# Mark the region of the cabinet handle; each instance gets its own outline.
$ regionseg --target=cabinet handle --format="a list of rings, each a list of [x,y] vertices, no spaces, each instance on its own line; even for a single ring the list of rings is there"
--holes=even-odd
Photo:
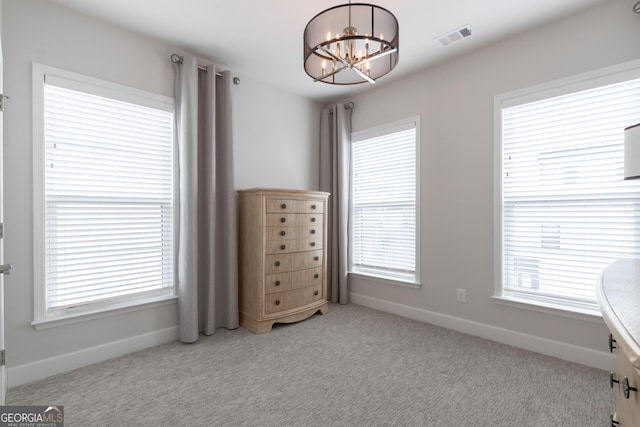
[[[280,261],[276,261],[275,264],[276,267],[279,267],[280,265]]]
[[[281,283],[278,279],[275,283],[275,286],[280,286]]]
[[[620,426],[620,423],[614,419],[614,415],[612,414],[610,414],[610,418],[611,424],[612,427]]]
[[[286,244],[285,246],[284,244],[280,246],[281,251],[282,250],[285,250],[286,248]]]
[[[314,261],[318,261],[319,259],[318,255],[317,257],[316,255],[314,258]]]
[[[618,342],[614,339],[612,334],[611,333],[609,334],[608,343],[609,349],[611,353],[613,353],[613,349],[616,349],[617,347],[617,346],[613,344]]]
[[[275,305],[278,306],[280,305],[280,300],[278,299],[279,300],[275,300]]]
[[[615,374],[614,372],[610,372],[610,387],[612,388],[614,387],[614,383],[619,383],[619,381],[615,379]]]
[[[312,207],[310,208],[315,210],[316,209],[316,205],[315,204],[311,206]]]
[[[9,275],[11,271],[12,265],[11,263],[8,264],[0,265],[0,275]],[[0,236],[1,234],[2,229],[0,226]]]
[[[319,278],[319,274],[316,273],[314,276],[314,278],[317,278],[315,279]]]
[[[286,231],[282,230],[280,233],[281,236],[285,236],[286,235]]]
[[[316,218],[314,217],[312,217],[311,220],[311,222],[316,222]]]
[[[310,232],[312,234],[316,234],[316,230],[315,229],[311,229]]]
[[[285,223],[286,221],[286,219],[287,218],[283,217],[280,219],[281,223]]]
[[[316,290],[314,293],[314,297],[315,296],[319,295],[319,291]]]
[[[631,387],[629,384],[629,379],[625,375],[623,382],[623,393],[626,399],[630,399],[630,392],[632,391],[636,392],[639,390],[635,387]]]
[[[310,245],[311,247],[315,247],[316,245],[316,243],[315,242],[311,242]]]
[[[284,203],[281,204],[281,209],[286,209],[287,205]]]

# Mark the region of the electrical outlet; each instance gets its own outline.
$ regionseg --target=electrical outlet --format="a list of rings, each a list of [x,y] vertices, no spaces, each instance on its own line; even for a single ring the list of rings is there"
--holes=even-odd
[[[457,291],[457,301],[461,303],[466,303],[466,289],[462,289],[458,288]]]

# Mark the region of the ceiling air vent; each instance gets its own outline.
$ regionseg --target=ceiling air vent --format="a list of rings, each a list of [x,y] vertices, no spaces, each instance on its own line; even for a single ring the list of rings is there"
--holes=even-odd
[[[443,47],[444,47],[469,37],[473,34],[473,29],[468,25],[438,37],[434,40],[438,43]]]

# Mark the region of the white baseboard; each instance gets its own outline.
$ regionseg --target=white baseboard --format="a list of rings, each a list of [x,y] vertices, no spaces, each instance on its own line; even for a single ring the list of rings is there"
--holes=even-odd
[[[30,363],[7,368],[8,387],[12,387],[24,384],[92,364],[165,343],[178,339],[178,326],[173,327],[108,343]]]
[[[356,304],[405,317],[487,339],[565,360],[596,368],[610,371],[614,368],[615,358],[612,354],[561,342],[533,335],[518,332],[469,320],[430,311],[383,300],[355,293],[350,293],[350,302]]]

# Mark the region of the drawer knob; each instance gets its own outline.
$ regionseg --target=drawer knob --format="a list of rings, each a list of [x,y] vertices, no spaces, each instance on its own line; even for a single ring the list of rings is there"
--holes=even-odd
[[[317,207],[315,204],[311,206],[312,207],[310,208],[315,210]]]
[[[281,223],[285,223],[286,222],[286,218],[284,217],[283,216],[280,220]]]
[[[275,283],[275,286],[280,286],[281,283],[278,279]]]
[[[288,206],[284,203],[281,204],[281,209],[286,209],[287,207]]]
[[[319,278],[319,274],[317,272],[314,276],[314,278],[317,278],[315,279]]]
[[[314,217],[312,217],[311,220],[311,222],[316,222],[316,218]]]
[[[286,248],[286,244],[285,246],[284,244],[280,246],[281,251],[282,250],[285,250]]]
[[[319,261],[319,257],[317,256],[315,256],[314,259],[314,261]]]
[[[630,392],[632,391],[636,392],[638,391],[637,387],[634,387],[630,386],[628,377],[625,376],[623,382],[623,393],[626,399],[630,399]]]
[[[315,242],[311,242],[310,245],[311,247],[315,247],[316,245],[316,243]]]
[[[314,293],[314,297],[315,296],[319,295],[319,291],[316,290]]]
[[[285,236],[286,235],[286,231],[282,230],[280,233],[281,236]]]
[[[608,343],[609,349],[611,353],[613,353],[613,349],[615,349],[618,347],[614,344],[618,342],[614,339],[612,334],[611,333],[609,334]]]
[[[310,232],[312,234],[316,234],[316,230],[315,229],[311,229]]]
[[[275,305],[278,306],[280,305],[280,300],[278,299],[276,300],[275,301]]]
[[[615,378],[615,374],[614,372],[610,372],[610,387],[612,388],[614,387],[614,383],[618,383],[620,382],[616,379]]]
[[[279,262],[281,261],[276,261],[275,264],[276,267],[279,267],[281,263]]]

